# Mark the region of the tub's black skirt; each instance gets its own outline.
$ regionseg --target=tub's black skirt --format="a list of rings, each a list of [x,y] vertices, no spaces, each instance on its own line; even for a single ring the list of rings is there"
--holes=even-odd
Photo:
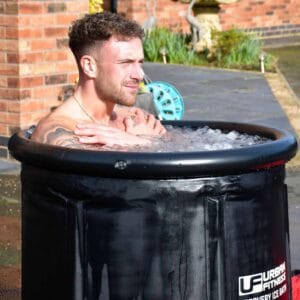
[[[284,181],[284,166],[236,175],[180,179],[139,179],[105,178],[51,171],[22,164],[22,214],[23,300],[44,299],[131,300],[135,299],[160,300],[248,299],[252,296],[264,295],[285,286],[289,294],[289,245],[286,188]],[[285,266],[285,279],[277,287],[257,293],[253,293],[257,287],[255,278],[247,282],[244,276],[256,274],[281,266]]]

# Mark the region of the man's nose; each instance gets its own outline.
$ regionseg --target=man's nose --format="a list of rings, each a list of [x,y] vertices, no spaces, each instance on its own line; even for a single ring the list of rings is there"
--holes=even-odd
[[[144,72],[142,67],[139,63],[135,65],[134,66],[132,69],[131,76],[134,80],[135,79],[139,81],[142,81],[144,78],[145,73]]]

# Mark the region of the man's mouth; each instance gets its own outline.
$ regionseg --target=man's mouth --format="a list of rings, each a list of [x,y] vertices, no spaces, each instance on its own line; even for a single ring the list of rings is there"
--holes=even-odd
[[[125,87],[130,89],[135,92],[137,92],[139,88],[139,85],[134,83],[135,84],[126,84]]]

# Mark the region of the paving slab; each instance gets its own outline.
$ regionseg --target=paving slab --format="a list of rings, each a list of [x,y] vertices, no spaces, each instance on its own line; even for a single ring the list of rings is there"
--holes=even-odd
[[[252,123],[285,129],[295,134],[294,130],[281,107],[275,98],[263,74],[257,72],[237,71],[232,71],[228,70],[181,66],[177,65],[150,64],[146,63],[144,69],[146,74],[150,77],[151,81],[165,81],[174,85],[183,97],[185,105],[185,112],[183,120],[200,120],[227,121],[247,123]]]
[[[0,175],[3,174],[15,173],[19,173],[20,171],[20,163],[12,160],[0,159]]]

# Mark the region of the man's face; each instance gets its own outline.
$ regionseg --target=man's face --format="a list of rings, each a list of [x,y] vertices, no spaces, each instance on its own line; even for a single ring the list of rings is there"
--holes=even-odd
[[[96,91],[99,97],[104,101],[130,106],[134,104],[136,95],[138,91],[140,81],[142,81],[144,76],[142,66],[144,59],[143,49],[141,40],[139,38],[135,38],[125,41],[113,37],[103,44],[97,56],[97,61],[98,73],[95,82]]]

